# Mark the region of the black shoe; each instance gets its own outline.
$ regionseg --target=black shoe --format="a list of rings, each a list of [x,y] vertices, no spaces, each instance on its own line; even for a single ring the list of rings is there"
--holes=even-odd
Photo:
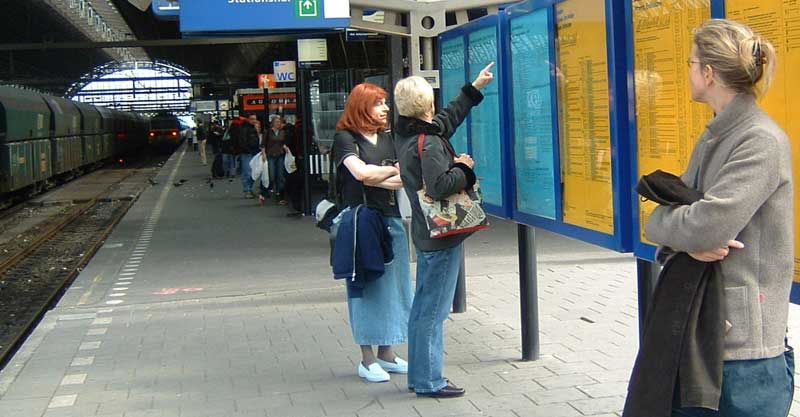
[[[455,386],[450,380],[446,386],[437,391],[428,393],[422,393],[416,392],[417,396],[425,397],[440,398],[449,398],[460,397],[465,394],[465,389]]]

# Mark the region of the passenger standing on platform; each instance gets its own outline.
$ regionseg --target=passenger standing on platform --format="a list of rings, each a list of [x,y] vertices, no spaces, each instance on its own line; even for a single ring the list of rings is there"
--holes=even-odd
[[[694,259],[704,262],[716,262],[712,273],[721,274],[724,287],[725,309],[724,362],[718,412],[707,408],[679,408],[699,397],[682,398],[678,393],[673,404],[673,416],[782,417],[787,415],[793,396],[793,375],[785,344],[789,297],[793,273],[794,245],[792,163],[790,142],[783,130],[758,106],[756,99],[768,90],[776,63],[774,46],[743,24],[716,18],[705,23],[694,31],[692,52],[688,62],[692,99],[711,106],[715,114],[696,144],[686,172],[681,177],[685,184],[703,193],[702,199],[690,205],[656,207],[646,226],[646,238],[676,252],[686,252]]]
[[[219,120],[213,120],[210,131],[209,140],[212,150],[212,154],[216,155],[220,153],[221,149],[221,144],[224,133],[224,129],[220,125]]]
[[[355,343],[361,346],[362,360],[358,366],[358,375],[372,382],[384,382],[390,379],[388,372],[397,373],[407,373],[408,363],[393,352],[393,345],[405,343],[407,339],[408,320],[413,294],[411,283],[408,243],[395,192],[402,188],[392,137],[384,131],[388,125],[389,108],[386,102],[387,93],[378,86],[365,83],[354,87],[347,100],[344,111],[336,127],[333,152],[336,159],[337,174],[341,185],[341,198],[344,206],[351,209],[365,202],[367,206],[380,212],[388,226],[395,260],[385,266],[384,274],[375,280],[367,282],[360,297],[354,297],[348,285],[348,302],[350,323]],[[372,345],[378,346],[377,359],[373,351]]]
[[[255,198],[253,191],[254,181],[251,176],[250,161],[255,155],[259,153],[259,143],[260,145],[259,128],[260,124],[255,114],[248,115],[247,122],[242,124],[241,135],[241,152],[239,155],[239,160],[242,172],[242,181],[244,197],[248,199]]]
[[[223,165],[226,177],[227,176],[231,182],[232,178],[236,176],[236,161],[239,150],[239,144],[241,133],[241,128],[242,122],[239,117],[230,121],[226,132],[224,133],[221,148],[223,156]]]
[[[202,120],[197,121],[197,130],[196,134],[200,149],[201,156],[201,160],[203,165],[207,165],[207,160],[206,147],[208,135],[208,131],[206,129]]]
[[[287,205],[284,194],[286,172],[285,174],[284,160],[286,151],[284,149],[287,144],[287,132],[284,128],[284,123],[281,115],[275,114],[271,121],[271,128],[266,131],[263,138],[261,146],[262,152],[268,161],[269,179],[269,187],[275,199],[282,205]]]
[[[423,182],[430,197],[442,199],[475,185],[474,160],[467,154],[456,155],[448,140],[468,115],[471,109],[482,101],[483,95],[478,91],[493,81],[492,63],[480,72],[474,83],[463,86],[460,94],[443,110],[435,114],[433,89],[424,78],[413,76],[399,81],[395,88],[395,99],[399,115],[395,139],[400,163],[402,181],[412,207],[412,236],[417,252],[416,291],[409,321],[409,363],[408,388],[416,391],[416,395],[444,398],[461,396],[466,392],[443,376],[443,360],[444,352],[443,323],[447,319],[453,300],[463,254],[463,241],[470,235],[461,234],[432,239],[416,193],[423,188]],[[418,149],[418,139],[425,134],[421,161]]]

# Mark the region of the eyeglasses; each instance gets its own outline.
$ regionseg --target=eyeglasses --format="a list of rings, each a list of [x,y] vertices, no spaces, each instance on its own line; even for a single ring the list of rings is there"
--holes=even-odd
[[[690,58],[688,58],[686,62],[688,67],[691,68],[692,64],[696,63],[701,64],[702,62],[698,60],[693,60]]]

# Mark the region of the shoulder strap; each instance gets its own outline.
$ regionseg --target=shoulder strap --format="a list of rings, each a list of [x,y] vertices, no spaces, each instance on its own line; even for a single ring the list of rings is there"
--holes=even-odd
[[[425,133],[420,133],[417,143],[418,155],[421,163],[423,156],[424,141],[426,136]]]
[[[361,186],[362,196],[363,203],[365,207],[367,206],[367,202],[366,191],[365,186],[363,182],[360,182]],[[354,138],[354,145],[356,148],[357,153],[357,157],[363,161],[363,159],[361,155],[361,151],[360,147],[357,142],[358,138]]]

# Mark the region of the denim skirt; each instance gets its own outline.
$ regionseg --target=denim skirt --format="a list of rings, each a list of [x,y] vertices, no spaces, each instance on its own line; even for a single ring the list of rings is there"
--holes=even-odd
[[[349,315],[351,328],[355,343],[362,346],[371,345],[386,346],[407,343],[408,320],[413,299],[408,242],[406,232],[401,218],[385,217],[393,242],[394,260],[389,264],[385,265],[385,272],[380,278],[367,283],[360,298],[348,298]]]

